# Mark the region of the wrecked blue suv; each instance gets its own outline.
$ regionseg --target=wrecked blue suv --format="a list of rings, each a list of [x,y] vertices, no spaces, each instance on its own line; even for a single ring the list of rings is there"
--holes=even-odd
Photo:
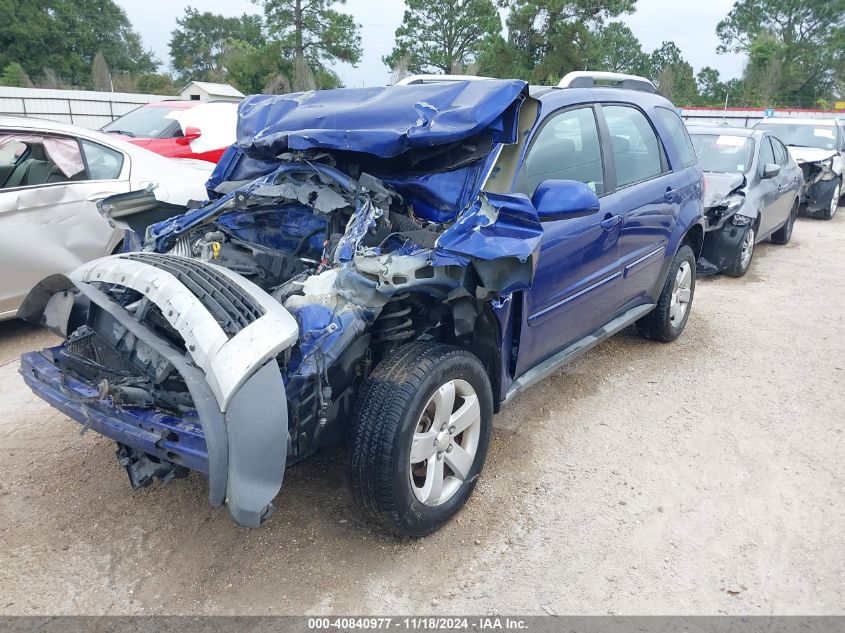
[[[236,523],[254,528],[263,521],[281,487],[285,468],[332,444],[349,443],[353,495],[370,518],[398,534],[421,536],[436,530],[461,508],[474,488],[488,450],[493,414],[512,397],[596,344],[635,322],[642,335],[665,342],[677,338],[687,321],[695,287],[695,263],[703,242],[702,177],[683,125],[674,108],[647,81],[624,76],[596,77],[576,72],[556,87],[531,87],[519,80],[444,80],[368,89],[343,89],[248,98],[239,106],[238,143],[227,151],[209,181],[210,200],[184,214],[149,225],[142,249],[93,261],[68,274],[46,278],[29,296],[20,314],[65,336],[62,345],[22,356],[21,374],[36,394],[83,425],[117,441],[117,455],[134,488],[198,471],[207,477],[210,504],[226,505]],[[140,227],[162,213],[148,190],[107,199],[101,209]]]

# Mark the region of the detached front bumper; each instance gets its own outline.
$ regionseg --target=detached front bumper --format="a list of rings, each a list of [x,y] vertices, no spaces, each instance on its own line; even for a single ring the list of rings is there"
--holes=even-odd
[[[820,180],[811,184],[806,188],[805,195],[802,206],[802,211],[810,215],[816,215],[822,212],[826,212],[830,207],[838,182],[835,178],[824,180]]]
[[[703,248],[697,263],[697,272],[702,275],[714,275],[722,272],[730,266],[739,249],[746,229],[745,225],[740,226],[728,221],[721,227],[705,233]]]
[[[73,285],[90,302],[84,336],[71,336],[65,345],[22,356],[21,373],[34,393],[81,424],[118,442],[120,463],[125,466],[134,487],[146,485],[155,476],[166,480],[194,469],[208,476],[210,504],[226,505],[235,522],[246,527],[257,527],[272,509],[271,501],[281,488],[289,444],[287,400],[277,355],[297,341],[297,324],[278,302],[248,281],[219,267],[176,256],[133,253],[105,258],[83,265],[61,283],[50,279],[51,292],[36,289],[24,304],[30,317],[39,314],[54,326],[77,310],[79,302],[67,299]],[[177,415],[174,408],[155,406],[153,400],[127,403],[122,397],[120,378],[128,372],[148,377],[163,371],[182,380],[193,405]],[[96,376],[74,369],[73,358],[80,359],[79,351],[71,348],[90,335],[94,339],[87,355],[96,367]],[[111,289],[124,288],[142,298],[126,306],[112,298]],[[150,306],[156,306],[159,326],[149,320]],[[161,328],[162,320],[167,320],[169,336]]]

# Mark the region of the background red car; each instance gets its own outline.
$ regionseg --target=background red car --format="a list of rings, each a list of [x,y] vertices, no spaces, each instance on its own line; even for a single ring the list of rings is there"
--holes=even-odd
[[[203,160],[216,163],[227,147],[236,141],[237,102],[223,101],[186,101],[172,100],[146,104],[120,117],[103,127],[101,131],[117,135],[132,143],[167,157]]]

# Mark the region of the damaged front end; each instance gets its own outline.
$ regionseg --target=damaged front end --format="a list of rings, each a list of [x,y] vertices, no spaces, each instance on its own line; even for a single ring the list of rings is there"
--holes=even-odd
[[[839,195],[840,176],[834,170],[834,153],[827,153],[830,155],[800,158],[796,161],[801,169],[804,177],[804,181],[801,198],[803,210],[812,215],[823,214],[830,208],[834,197]]]
[[[730,264],[744,236],[745,227],[754,222],[757,213],[751,209],[746,196],[747,181],[744,174],[707,173],[705,175],[706,185],[706,193],[704,201],[705,215],[705,236],[702,251],[697,262],[697,273],[704,275],[717,274],[725,270]]]
[[[210,181],[211,203],[148,228],[143,251],[106,257],[41,283],[28,298],[20,314],[68,338],[61,346],[22,356],[21,373],[35,393],[82,424],[118,442],[118,458],[136,487],[198,471],[209,477],[209,502],[226,505],[237,523],[254,528],[266,517],[282,483],[284,468],[343,438],[358,391],[373,366],[395,347],[411,340],[438,340],[473,347],[482,338],[491,348],[478,354],[491,359],[498,342],[491,304],[531,285],[543,231],[535,209],[524,195],[481,191],[484,178],[493,171],[502,144],[517,143],[520,107],[527,98],[523,82],[495,82],[474,90],[474,120],[466,116],[468,86],[396,87],[389,108],[403,99],[413,103],[414,120],[393,122],[396,134],[385,136],[385,120],[360,121],[357,133],[335,91],[248,99],[241,108],[238,147],[229,150]],[[320,100],[337,114],[332,129],[285,133],[283,122],[303,130],[302,108],[314,108]],[[420,103],[420,90],[432,93]],[[454,115],[451,134],[443,134]]]

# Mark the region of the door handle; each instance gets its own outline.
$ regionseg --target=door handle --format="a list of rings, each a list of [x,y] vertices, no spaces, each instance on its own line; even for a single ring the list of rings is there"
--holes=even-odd
[[[672,189],[667,189],[664,195],[664,200],[667,202],[675,202],[677,198],[676,191]]]
[[[600,223],[602,228],[608,231],[612,229],[620,223],[622,219],[622,215],[612,215],[614,216],[607,217]]]

